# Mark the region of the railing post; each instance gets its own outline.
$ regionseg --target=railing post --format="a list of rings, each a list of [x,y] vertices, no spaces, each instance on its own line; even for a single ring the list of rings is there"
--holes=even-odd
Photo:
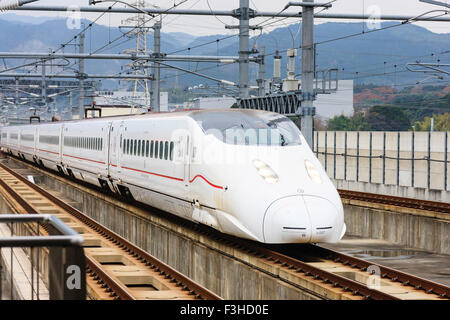
[[[325,131],[325,136],[324,147],[325,149],[324,154],[325,158],[324,162],[325,166],[325,171],[328,172],[327,163],[327,132],[329,131]]]
[[[430,171],[431,159],[431,131],[429,131],[428,134],[428,148],[427,165],[427,188],[430,189],[431,183]]]
[[[444,190],[447,191],[447,187],[448,183],[447,178],[448,172],[448,168],[447,164],[448,158],[447,154],[448,152],[448,133],[446,130],[445,134],[445,138],[444,157]]]
[[[396,183],[398,187],[399,185],[400,167],[400,132],[397,132],[397,179]]]
[[[411,187],[414,187],[415,163],[415,133],[416,132],[412,131],[411,146]]]
[[[319,133],[320,132],[316,131],[316,156],[318,159],[319,155]]]
[[[373,182],[372,181],[372,130],[369,135],[369,183]]]
[[[344,148],[345,148],[344,151],[344,180],[347,180],[347,131],[345,131],[345,137],[344,141],[345,139]]]
[[[333,176],[335,180],[336,178],[336,131],[334,131],[334,149],[333,162],[334,164],[333,169]]]
[[[359,147],[360,137],[360,133],[361,132],[357,131],[357,142],[356,159],[356,181],[359,181]]]
[[[384,186],[385,182],[385,172],[386,154],[386,132],[383,132],[383,151],[382,168],[382,183]]]
[[[85,300],[86,296],[86,273],[84,252],[82,247],[50,247],[49,262],[49,284],[50,300]]]

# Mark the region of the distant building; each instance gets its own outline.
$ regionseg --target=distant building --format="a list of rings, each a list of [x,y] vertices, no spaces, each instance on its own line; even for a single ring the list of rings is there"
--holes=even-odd
[[[353,80],[339,80],[338,85],[338,89],[336,92],[328,94],[317,94],[317,100],[313,102],[316,109],[316,115],[322,118],[327,120],[334,117],[342,114],[346,116],[352,116],[354,112],[353,103],[353,96],[354,92],[353,87]]]
[[[145,92],[138,92],[134,95],[132,91],[111,91],[98,91],[94,93],[93,101],[97,107],[108,108],[112,107],[121,109],[123,108],[127,109],[133,108],[137,108],[139,113],[141,108],[147,110],[148,106],[145,100]],[[169,111],[168,106],[168,92],[160,92],[160,111]]]
[[[196,109],[209,109],[230,108],[235,102],[236,104],[236,99],[235,99],[231,97],[224,96],[220,97],[204,97],[195,99],[192,107]]]

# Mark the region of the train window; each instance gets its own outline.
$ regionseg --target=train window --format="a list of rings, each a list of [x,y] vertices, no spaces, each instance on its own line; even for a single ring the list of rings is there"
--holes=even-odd
[[[147,157],[149,157],[149,142],[147,139],[146,144],[146,149],[145,152],[146,150],[145,155]]]
[[[163,155],[164,147],[163,141],[160,141],[159,148],[159,158],[162,159],[163,159]]]
[[[144,157],[145,155],[145,140],[142,140],[141,144],[142,142],[141,149],[142,147],[141,152],[141,156]]]
[[[103,138],[101,138],[99,139],[100,143],[100,149],[102,152],[103,148]]]
[[[191,116],[203,130],[207,134],[211,134],[220,140],[228,144],[269,145],[284,146],[301,145],[301,133],[297,126],[288,118],[282,115],[268,112],[258,112],[250,110],[243,111],[240,110],[236,111],[217,111],[205,113],[200,111],[194,112]]]
[[[173,159],[174,144],[173,140],[171,143],[170,141],[170,161],[174,160]]]
[[[154,158],[158,158],[159,144],[159,142],[157,141],[155,141],[155,147]]]
[[[168,147],[168,143],[167,141],[165,142],[164,159],[167,160],[168,158],[168,153],[169,149]]]
[[[136,155],[137,153],[137,142],[136,140],[132,140],[133,142],[133,155]]]
[[[141,156],[141,140],[138,140],[138,150],[137,155],[140,156]]]
[[[152,140],[150,144],[150,157],[153,158],[154,152],[154,141]]]

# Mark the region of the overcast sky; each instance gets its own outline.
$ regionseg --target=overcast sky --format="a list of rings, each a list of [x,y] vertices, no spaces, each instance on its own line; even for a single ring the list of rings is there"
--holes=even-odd
[[[338,0],[333,3],[333,8],[323,12],[336,13],[366,13],[370,10],[379,9],[382,14],[391,14],[410,15],[415,16],[431,10],[439,9],[442,7],[423,3],[418,0]],[[177,16],[171,15],[165,17],[163,21],[163,32],[175,32],[179,31],[199,35],[234,33],[237,31],[226,30],[223,24],[237,24],[237,20],[230,17],[184,16]],[[289,0],[278,1],[276,0],[250,0],[251,8],[261,11],[279,12]],[[47,5],[66,6],[71,5],[88,6],[89,0],[41,0],[34,5]],[[239,4],[239,0],[209,0],[210,7],[215,10],[229,10],[237,8]],[[423,22],[414,24],[423,26],[432,31],[438,33],[450,33],[450,22],[446,23],[440,22]],[[97,23],[105,25],[121,25],[129,15],[118,14],[104,15]],[[189,0],[177,8],[209,10],[207,0]],[[26,11],[15,12],[22,15],[31,15],[36,17],[53,16],[65,16],[66,13],[57,13]],[[181,0],[155,0],[146,2],[150,5],[156,5],[162,8],[168,8],[174,5],[174,1],[178,4]],[[298,19],[287,19],[274,24],[264,30],[265,32],[284,25],[298,22]],[[83,12],[82,17],[93,20],[100,14],[84,14]],[[253,19],[251,24],[255,24],[263,21],[268,18]],[[318,19],[317,23],[332,21],[327,19]],[[299,9],[291,8],[285,12],[294,12]],[[95,6],[104,6],[115,2],[109,2],[106,4],[98,4]],[[123,7],[126,5],[116,3],[115,7]],[[441,0],[439,1],[450,3],[450,0]],[[435,15],[440,13],[432,13]]]

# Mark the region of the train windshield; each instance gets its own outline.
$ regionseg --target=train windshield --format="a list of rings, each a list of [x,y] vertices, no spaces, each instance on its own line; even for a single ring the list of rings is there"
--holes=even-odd
[[[301,133],[297,126],[289,119],[283,115],[266,112],[238,111],[213,111],[209,112],[197,112],[192,114],[192,116],[200,126],[206,134],[212,134],[220,140],[228,144],[251,145],[291,146],[301,144]]]

